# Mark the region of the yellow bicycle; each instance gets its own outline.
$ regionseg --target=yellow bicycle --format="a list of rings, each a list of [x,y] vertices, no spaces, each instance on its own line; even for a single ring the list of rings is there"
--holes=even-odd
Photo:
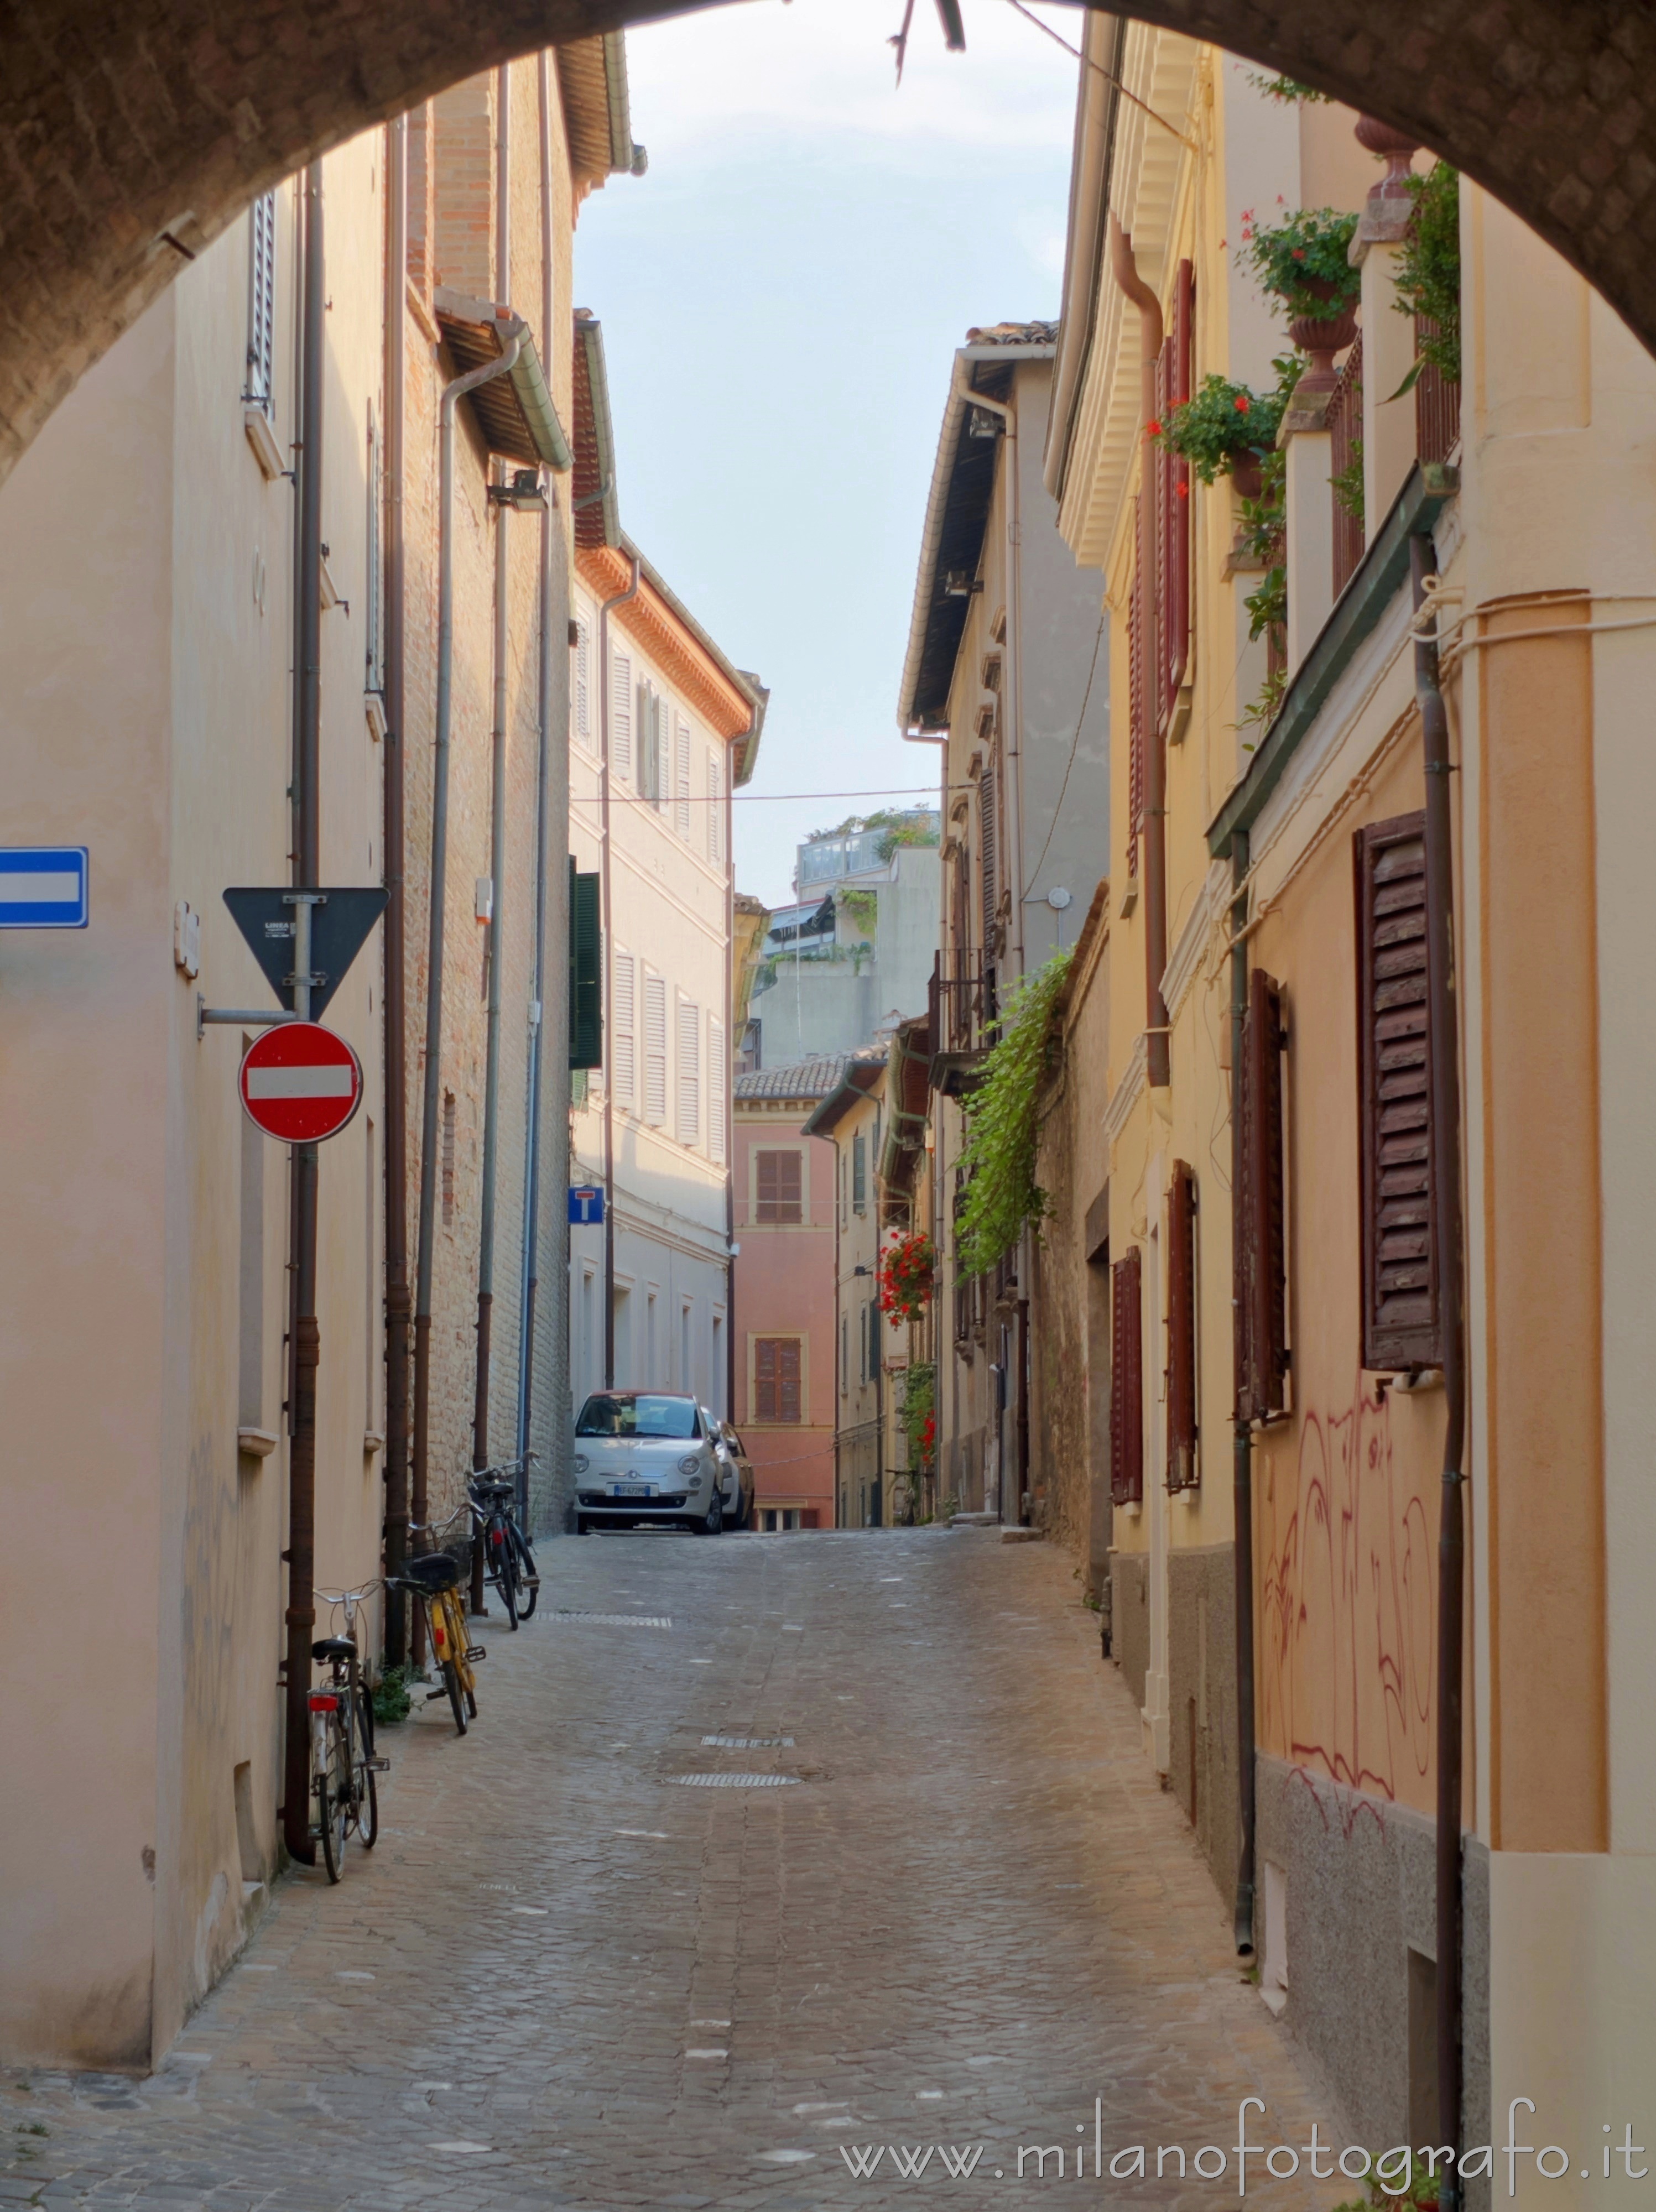
[[[463,1601],[460,1594],[460,1571],[453,1558],[441,1551],[407,1559],[401,1577],[391,1579],[388,1585],[409,1591],[423,1604],[427,1620],[431,1655],[441,1675],[441,1686],[427,1692],[428,1702],[447,1695],[458,1734],[464,1735],[478,1711],[473,1666],[486,1656],[485,1648],[469,1642]]]

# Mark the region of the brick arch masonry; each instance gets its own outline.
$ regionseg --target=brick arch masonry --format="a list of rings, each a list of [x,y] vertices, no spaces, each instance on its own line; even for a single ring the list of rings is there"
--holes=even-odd
[[[689,0],[0,0],[0,475],[8,470],[59,399],[166,283],[254,196],[319,151],[477,71],[540,46],[685,10]],[[1640,0],[1420,0],[1380,8],[1371,0],[1139,0],[1132,14],[1218,43],[1410,130],[1498,195],[1589,277],[1646,343],[1656,349],[1656,9]]]

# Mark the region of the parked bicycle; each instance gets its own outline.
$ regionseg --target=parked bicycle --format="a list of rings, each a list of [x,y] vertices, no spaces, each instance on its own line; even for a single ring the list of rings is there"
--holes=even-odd
[[[468,1493],[478,1540],[482,1547],[485,1579],[499,1591],[512,1630],[534,1614],[540,1583],[534,1559],[517,1518],[517,1478],[535,1455],[476,1472],[468,1478]]]
[[[411,1592],[424,1607],[431,1653],[441,1676],[440,1686],[427,1692],[428,1703],[447,1695],[459,1735],[464,1735],[478,1711],[473,1665],[486,1657],[484,1646],[471,1644],[466,1626],[464,1601],[460,1594],[460,1571],[454,1557],[440,1549],[406,1559],[402,1576],[388,1579],[387,1586]],[[439,1539],[472,1508],[462,1507],[443,1524],[412,1524],[410,1534]]]
[[[345,1843],[353,1831],[366,1849],[373,1849],[378,1832],[376,1773],[388,1770],[389,1761],[375,1756],[372,1703],[361,1671],[356,1620],[356,1607],[379,1583],[361,1589],[315,1595],[344,1613],[344,1633],[321,1638],[312,1644],[312,1661],[329,1667],[329,1679],[307,1694],[312,1732],[312,1790],[315,1802],[314,1832],[320,1839],[328,1880],[335,1884],[342,1878]]]

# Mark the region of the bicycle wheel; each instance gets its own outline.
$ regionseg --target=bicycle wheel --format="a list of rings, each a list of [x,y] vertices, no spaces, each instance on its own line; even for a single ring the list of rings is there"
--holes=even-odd
[[[518,1560],[521,1619],[527,1620],[533,1616],[539,1596],[539,1576],[533,1556],[521,1531],[514,1521],[508,1523]]]
[[[457,1733],[463,1736],[467,1731],[468,1725],[459,1668],[454,1660],[445,1660],[441,1664],[441,1676],[450,1703]]]
[[[365,1849],[372,1849],[377,1840],[378,1828],[377,1789],[374,1771],[369,1762],[374,1755],[371,1701],[365,1688],[359,1687],[356,1692],[357,1715],[355,1783],[356,1832]]]
[[[330,1884],[338,1884],[341,1879],[350,1807],[348,1772],[342,1753],[341,1735],[336,1717],[331,1717],[327,1725],[324,1752],[315,1778],[319,1822],[324,1861]]]
[[[510,1532],[510,1525],[502,1515],[490,1528],[491,1546],[498,1539],[498,1562],[496,1581],[507,1612],[510,1628],[515,1632],[519,1625],[519,1600],[517,1561]]]

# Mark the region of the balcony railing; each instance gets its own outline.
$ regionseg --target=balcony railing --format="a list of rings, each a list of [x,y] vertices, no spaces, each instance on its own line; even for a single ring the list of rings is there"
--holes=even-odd
[[[1446,460],[1460,439],[1461,386],[1458,380],[1448,380],[1436,366],[1428,362],[1415,385],[1416,453],[1422,463],[1440,463]],[[1417,353],[1422,338],[1435,335],[1437,326],[1426,318],[1416,318]]]
[[[970,1053],[982,1048],[990,1041],[987,1034],[997,1015],[994,968],[987,965],[981,952],[938,952],[928,988],[929,1031],[934,1055]]]
[[[1365,526],[1362,499],[1363,349],[1361,331],[1349,353],[1329,403],[1326,420],[1331,440],[1331,460],[1334,486],[1333,593],[1336,600],[1361,561],[1365,546]]]

